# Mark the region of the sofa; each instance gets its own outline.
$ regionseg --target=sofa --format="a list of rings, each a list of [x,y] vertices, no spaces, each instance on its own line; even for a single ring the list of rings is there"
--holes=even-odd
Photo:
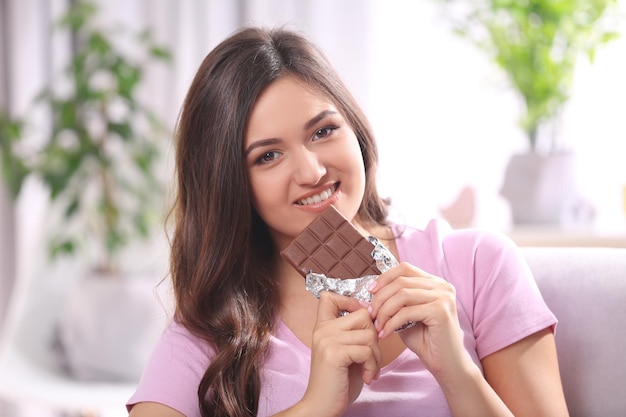
[[[571,417],[626,417],[626,362],[623,357],[626,352],[626,248],[527,247],[522,250],[531,268],[544,299],[559,320],[556,330],[556,341],[563,386]]]

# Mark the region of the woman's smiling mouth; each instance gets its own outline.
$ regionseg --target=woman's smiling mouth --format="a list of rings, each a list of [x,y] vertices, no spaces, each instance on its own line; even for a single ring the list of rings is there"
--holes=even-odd
[[[338,187],[338,183],[336,183],[327,189],[319,193],[300,200],[296,201],[296,204],[301,206],[319,203],[331,197]]]

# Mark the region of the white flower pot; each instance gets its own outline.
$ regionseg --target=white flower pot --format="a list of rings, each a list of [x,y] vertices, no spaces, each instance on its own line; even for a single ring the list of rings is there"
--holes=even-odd
[[[163,328],[165,311],[155,295],[154,288],[159,281],[158,277],[135,276],[113,277],[96,274],[82,278],[70,293],[61,315],[56,334],[56,348],[63,367],[75,378],[87,381],[112,382],[127,382],[138,381],[146,361]]]
[[[576,158],[574,153],[564,153],[552,155],[540,155],[536,153],[514,154],[510,160],[505,173],[504,180],[500,193],[510,204],[512,220],[515,225],[560,225],[584,221],[588,221],[592,210],[588,203],[583,197],[579,189]]]

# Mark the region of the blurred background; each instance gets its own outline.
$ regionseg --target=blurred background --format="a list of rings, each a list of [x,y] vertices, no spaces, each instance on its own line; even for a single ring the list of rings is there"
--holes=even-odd
[[[455,227],[486,227],[507,233],[520,245],[626,246],[626,20],[626,1],[536,1],[512,2],[469,0],[91,0],[0,0],[0,162],[5,181],[0,182],[0,416],[125,415],[124,404],[169,311],[167,284],[159,285],[156,302],[152,290],[167,274],[167,238],[162,225],[172,188],[172,133],[185,93],[199,64],[212,47],[243,24],[284,25],[304,32],[326,52],[368,115],[378,140],[380,153],[379,180],[383,194],[392,198],[394,219],[422,227],[432,218],[445,218]],[[561,161],[555,171],[567,171],[569,176],[534,194],[552,195],[565,204],[535,219],[519,212],[531,198],[510,196],[537,179],[543,168],[527,168],[522,176],[510,173],[511,157],[529,152],[539,155],[575,156],[574,163]],[[558,33],[547,54],[535,56],[523,75],[517,72],[533,45],[532,30]],[[88,293],[108,294],[108,299],[88,302],[85,295],[76,295],[87,274],[98,275],[98,287],[89,287]],[[509,44],[494,50],[496,29],[515,27],[515,16],[523,16],[518,30],[499,33]],[[550,15],[574,16],[563,33],[559,31],[560,20],[550,21],[540,13],[550,8]],[[114,350],[111,360],[100,349],[85,358],[85,343]],[[569,54],[576,59],[557,65],[546,56],[564,57]],[[145,329],[136,345],[129,342],[138,327]],[[136,297],[148,298],[140,316]],[[103,310],[88,313],[86,304],[103,306]],[[121,302],[128,298],[134,307],[124,310]],[[102,316],[111,316],[114,324],[101,324]],[[68,323],[67,317],[81,317],[80,323]],[[530,120],[536,109],[540,123]]]

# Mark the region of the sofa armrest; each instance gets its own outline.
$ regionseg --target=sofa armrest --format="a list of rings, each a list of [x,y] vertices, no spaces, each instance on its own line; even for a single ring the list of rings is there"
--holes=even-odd
[[[556,340],[563,386],[571,417],[609,417],[626,415],[626,362],[624,356],[626,345],[626,249],[618,248],[531,247],[522,249],[545,300],[559,320],[556,331]]]

